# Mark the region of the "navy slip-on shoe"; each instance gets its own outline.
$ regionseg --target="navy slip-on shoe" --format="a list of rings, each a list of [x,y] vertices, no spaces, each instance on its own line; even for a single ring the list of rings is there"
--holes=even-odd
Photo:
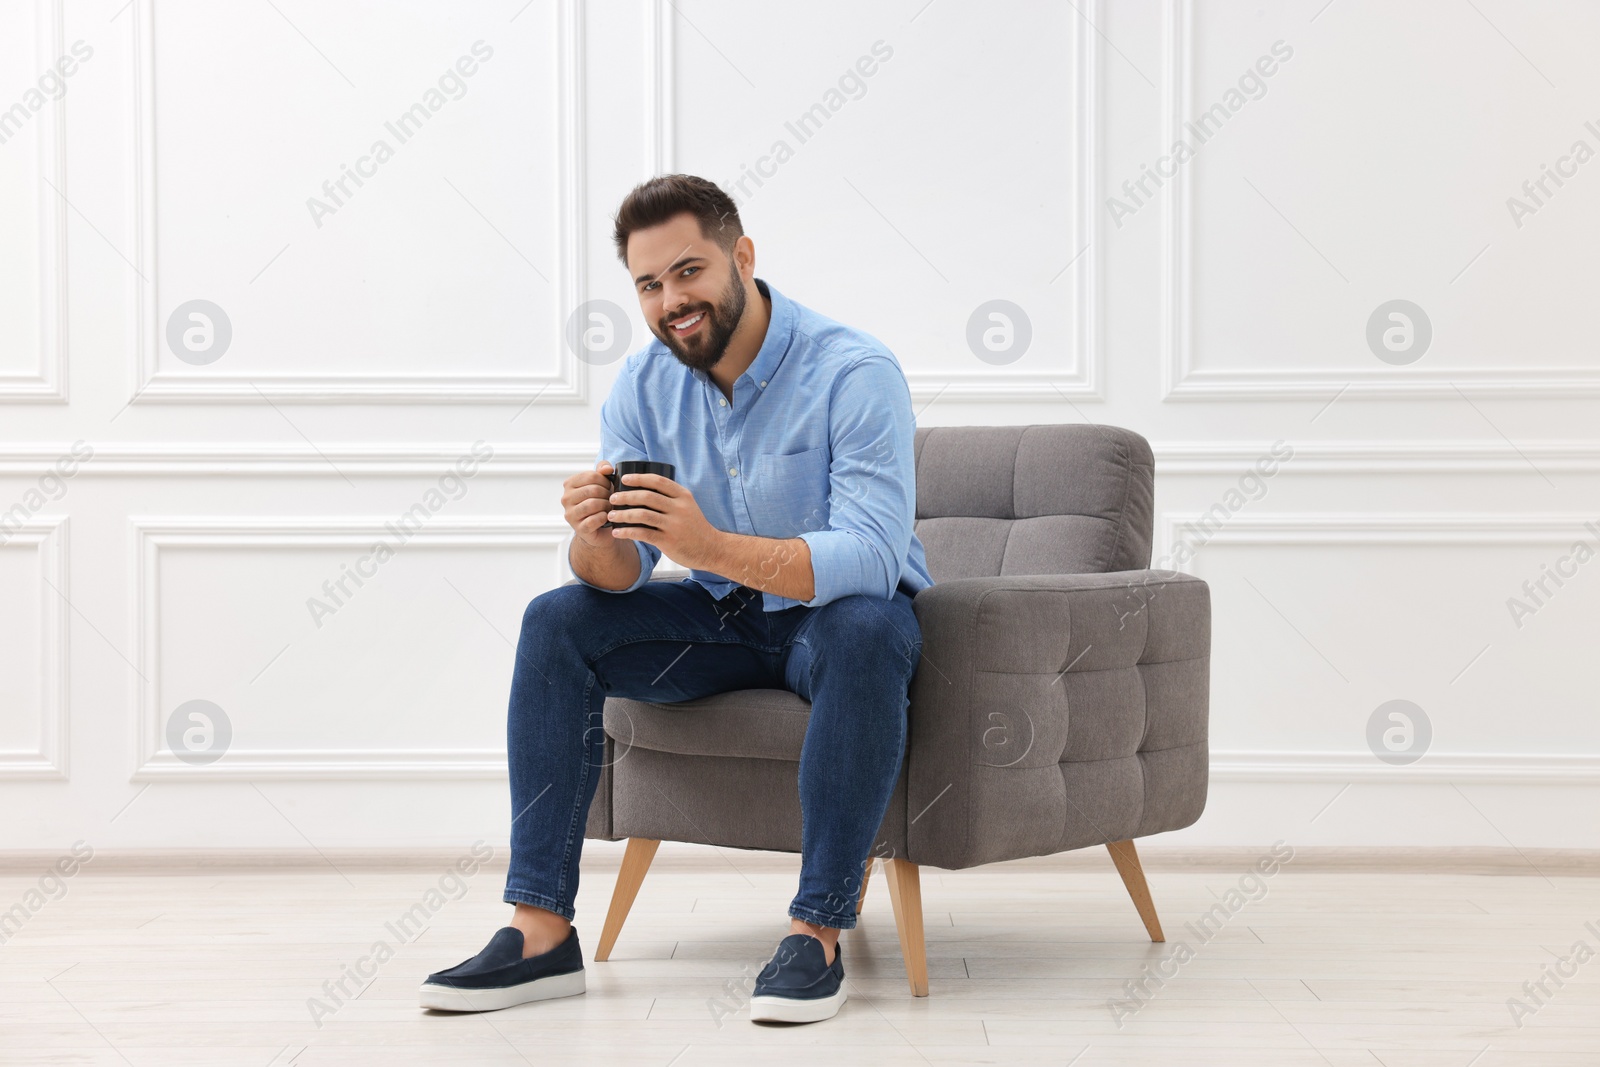
[[[472,958],[450,968],[429,975],[420,988],[421,1007],[457,1011],[490,1011],[528,1002],[585,993],[585,975],[582,952],[575,926],[562,944],[542,954],[522,959],[524,940],[521,931],[507,925],[496,932],[484,949]]]
[[[822,942],[813,935],[796,933],[784,937],[773,957],[758,975],[751,1000],[751,1021],[788,1022],[811,1022],[825,1020],[835,1015],[847,998],[843,985],[842,945],[837,945],[832,965],[826,962],[826,951]]]

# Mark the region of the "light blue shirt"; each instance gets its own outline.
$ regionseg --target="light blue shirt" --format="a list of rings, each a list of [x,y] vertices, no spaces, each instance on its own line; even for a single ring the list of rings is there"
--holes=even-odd
[[[912,595],[933,584],[921,542],[914,533],[915,501],[914,421],[909,388],[895,356],[875,337],[827,318],[787,298],[758,277],[756,284],[772,303],[765,341],[750,366],[735,382],[731,402],[707,373],[684,366],[659,338],[628,358],[601,410],[601,461],[647,460],[674,464],[674,480],[689,489],[709,523],[720,530],[777,539],[799,537],[808,543],[814,576],[814,598],[802,601],[762,591],[764,611],[817,606],[854,593],[889,600],[899,588]],[[718,599],[761,575],[727,576],[693,568],[689,576]],[[638,580],[618,593],[634,591],[648,581],[662,550],[635,540],[641,563]]]

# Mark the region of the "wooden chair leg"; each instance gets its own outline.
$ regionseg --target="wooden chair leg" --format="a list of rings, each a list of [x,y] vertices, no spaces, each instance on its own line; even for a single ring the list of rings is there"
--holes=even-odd
[[[1107,844],[1108,850],[1152,941],[1164,943],[1164,936],[1134,844],[1131,839]]]
[[[873,865],[873,860],[869,857],[863,872],[862,881],[855,912],[859,915],[862,911],[864,904],[868,882]]]
[[[900,944],[912,995],[918,997],[927,997],[928,986],[922,904],[920,892],[919,868],[905,859],[891,858],[882,861],[889,888]]]
[[[661,841],[641,838],[630,838],[627,843],[613,895],[593,958],[596,962],[607,961],[659,845]]]

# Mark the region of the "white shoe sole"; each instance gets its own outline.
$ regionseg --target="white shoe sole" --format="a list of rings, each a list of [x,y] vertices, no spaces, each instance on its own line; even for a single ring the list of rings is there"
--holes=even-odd
[[[463,990],[439,984],[425,983],[420,986],[420,1007],[456,1011],[491,1011],[530,1002],[583,994],[586,990],[584,969],[565,974],[548,976],[513,986],[487,989]]]
[[[829,997],[805,1000],[768,996],[754,996],[751,1000],[751,1020],[771,1022],[809,1022],[820,1021],[833,1017],[848,998],[842,985],[838,992]]]

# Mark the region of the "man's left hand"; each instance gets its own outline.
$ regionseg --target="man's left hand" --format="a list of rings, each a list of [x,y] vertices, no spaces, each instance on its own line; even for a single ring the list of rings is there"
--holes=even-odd
[[[615,522],[644,523],[644,527],[612,528],[613,538],[639,540],[657,546],[667,557],[691,569],[707,569],[721,531],[711,525],[702,512],[688,488],[659,474],[631,473],[621,477],[625,486],[632,486],[612,495],[608,520]]]

